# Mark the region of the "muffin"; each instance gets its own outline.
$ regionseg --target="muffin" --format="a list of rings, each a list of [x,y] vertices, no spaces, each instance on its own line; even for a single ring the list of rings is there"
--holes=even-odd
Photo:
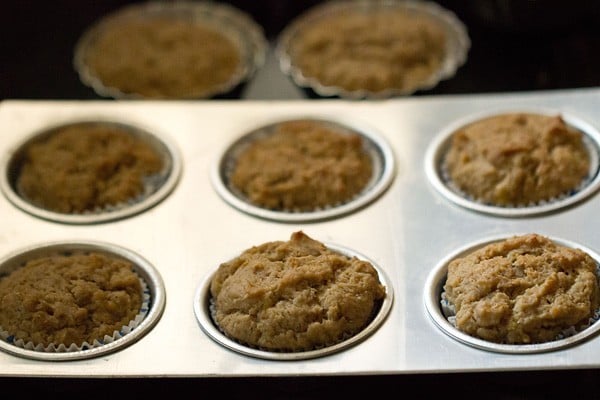
[[[214,322],[225,335],[244,345],[273,352],[295,352],[308,351],[334,345],[358,333],[365,328],[374,317],[386,295],[385,287],[381,284],[376,269],[368,262],[336,252],[299,231],[292,234],[290,240],[269,242],[249,248],[233,259],[220,265],[210,281],[211,309]]]
[[[150,180],[164,169],[163,157],[152,145],[123,126],[109,123],[81,122],[61,126],[30,142],[25,146],[15,182],[15,188],[21,197],[40,208],[63,214],[75,214],[97,212],[139,200],[153,189]]]
[[[308,212],[331,207],[348,202],[358,195],[367,187],[374,175],[372,158],[365,149],[361,135],[335,124],[317,120],[292,120],[275,124],[271,131],[253,140],[236,155],[229,177],[229,185],[243,197],[256,206],[272,210],[296,212]]]
[[[489,244],[451,261],[448,265],[447,277],[443,287],[443,295],[454,315],[452,319],[457,329],[471,336],[495,343],[508,344],[533,344],[554,341],[567,331],[579,332],[590,325],[600,306],[598,263],[583,250],[560,245],[541,235],[532,233],[513,237]]]
[[[576,192],[584,183],[590,172],[590,155],[585,143],[583,133],[567,125],[560,115],[546,115],[524,112],[526,113],[504,113],[483,118],[462,127],[453,133],[448,150],[442,162],[442,168],[450,184],[459,191],[475,201],[501,207],[524,207],[553,201]]]
[[[278,46],[281,67],[298,85],[312,89],[322,96],[337,96],[353,98],[378,98],[412,93],[418,90],[431,88],[441,80],[449,78],[464,61],[470,43],[464,26],[453,14],[434,3],[394,1],[338,1],[326,2],[316,6],[299,16],[286,27],[280,36]]]
[[[31,258],[20,267],[0,278],[0,330],[8,334],[11,342],[32,343],[34,347],[41,346],[46,349],[50,346],[64,345],[68,348],[72,345],[82,348],[96,342],[103,343],[105,336],[115,337],[115,333],[130,325],[142,311],[143,297],[143,287],[139,276],[133,271],[131,262],[97,252],[58,252],[54,254]]]
[[[265,42],[261,28],[244,12],[228,5],[211,2],[149,2],[126,6],[105,17],[91,27],[82,37],[76,48],[75,65],[83,82],[92,87],[101,95],[120,98],[176,99],[238,96],[236,90],[251,77],[264,60]]]

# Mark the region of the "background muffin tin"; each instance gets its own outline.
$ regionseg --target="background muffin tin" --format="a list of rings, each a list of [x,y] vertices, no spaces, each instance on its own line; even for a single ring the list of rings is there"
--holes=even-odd
[[[68,224],[41,218],[17,207],[5,196],[0,196],[0,256],[40,243],[70,240],[84,241],[95,240],[112,243],[142,256],[158,271],[164,283],[165,305],[161,319],[138,341],[101,357],[50,363],[0,351],[1,376],[56,377],[202,377],[394,374],[600,368],[600,336],[594,335],[569,347],[532,354],[507,354],[469,346],[447,335],[431,318],[424,301],[429,292],[428,277],[440,262],[466,245],[491,237],[516,232],[533,232],[570,241],[597,252],[600,248],[597,221],[600,199],[595,191],[576,204],[549,213],[512,218],[481,213],[458,205],[439,192],[427,177],[425,157],[430,144],[444,129],[469,115],[509,107],[513,109],[540,107],[566,113],[599,127],[600,89],[580,89],[549,92],[400,98],[380,101],[303,100],[277,101],[180,101],[29,101],[7,100],[0,103],[0,155],[9,156],[30,133],[73,120],[102,117],[141,125],[170,136],[180,150],[182,167],[179,183],[161,202],[131,217],[92,224]],[[285,240],[295,230],[302,230],[314,239],[358,252],[373,261],[387,275],[394,294],[393,303],[383,323],[362,341],[337,352],[302,361],[265,359],[240,353],[218,343],[203,331],[194,310],[197,288],[218,265],[251,246],[274,240]],[[343,216],[323,221],[283,223],[250,215],[228,205],[210,182],[212,163],[224,147],[254,127],[304,115],[370,126],[390,144],[395,162],[395,175],[388,189],[368,205]]]

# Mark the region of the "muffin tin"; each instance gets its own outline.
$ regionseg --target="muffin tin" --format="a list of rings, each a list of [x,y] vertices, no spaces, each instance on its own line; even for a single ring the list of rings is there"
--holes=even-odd
[[[181,174],[176,186],[158,203],[131,216],[100,223],[71,223],[37,216],[16,205],[5,190],[0,199],[0,255],[5,256],[49,243],[97,242],[114,244],[144,258],[161,279],[155,292],[164,294],[161,316],[146,333],[122,348],[82,360],[49,363],[9,351],[0,351],[0,362],[5,366],[1,376],[74,377],[202,377],[397,374],[599,368],[600,340],[596,326],[581,339],[573,336],[565,346],[514,353],[466,343],[444,329],[437,305],[439,282],[444,277],[444,265],[450,257],[491,238],[506,237],[514,232],[537,233],[581,246],[596,256],[600,248],[596,220],[600,199],[594,190],[575,203],[548,213],[527,214],[517,218],[474,210],[451,201],[431,182],[426,161],[432,145],[452,125],[465,118],[499,110],[543,108],[558,111],[592,127],[599,126],[600,89],[577,89],[551,92],[404,98],[370,102],[334,100],[306,101],[213,101],[209,102],[171,101],[3,101],[0,105],[0,126],[5,134],[0,139],[0,150],[5,164],[31,134],[70,121],[93,117],[121,121],[169,136],[180,151]],[[219,264],[253,245],[283,239],[299,229],[317,240],[370,259],[394,294],[369,332],[341,348],[286,360],[241,349],[223,339],[208,321],[206,283]],[[220,158],[228,147],[249,132],[277,121],[308,117],[341,122],[381,136],[393,154],[394,175],[387,187],[367,204],[335,218],[281,221],[240,211],[224,198],[214,184]]]

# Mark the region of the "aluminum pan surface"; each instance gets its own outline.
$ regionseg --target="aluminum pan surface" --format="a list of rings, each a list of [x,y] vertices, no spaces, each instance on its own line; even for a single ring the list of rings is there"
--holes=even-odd
[[[457,249],[482,238],[512,232],[530,231],[571,240],[598,252],[600,244],[596,221],[600,198],[597,194],[574,206],[548,215],[515,219],[480,214],[451,203],[430,184],[425,173],[424,155],[430,142],[443,128],[466,115],[499,107],[545,107],[564,110],[596,126],[600,125],[600,89],[582,89],[551,92],[486,95],[469,95],[405,98],[374,102],[330,100],[176,102],[76,101],[3,101],[0,105],[0,152],[11,152],[22,137],[43,126],[92,115],[105,115],[153,126],[171,136],[182,151],[182,175],[176,189],[154,208],[130,218],[97,225],[66,225],[40,219],[15,208],[5,197],[0,197],[0,253],[6,254],[34,243],[71,239],[108,241],[130,249],[147,259],[162,275],[167,299],[161,321],[141,339],[125,349],[97,359],[55,363],[42,362],[0,353],[1,376],[150,377],[268,376],[392,374],[590,368],[600,368],[600,337],[566,349],[539,354],[498,354],[467,346],[447,336],[430,320],[422,299],[428,274],[442,260]],[[201,331],[193,311],[194,291],[215,266],[237,252],[257,243],[288,238],[293,231],[300,229],[317,240],[334,243],[356,251],[375,261],[389,277],[394,290],[394,304],[385,322],[363,342],[341,352],[301,362],[261,360],[223,348]],[[252,126],[304,114],[328,116],[371,124],[389,141],[398,164],[395,178],[388,190],[369,206],[341,218],[315,223],[289,224],[267,221],[242,213],[224,202],[210,184],[209,171],[214,152]]]

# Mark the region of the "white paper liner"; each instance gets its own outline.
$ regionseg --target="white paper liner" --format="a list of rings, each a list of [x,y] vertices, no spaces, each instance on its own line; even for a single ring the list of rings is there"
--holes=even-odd
[[[14,336],[0,326],[0,338],[8,343],[24,349],[40,352],[54,353],[65,352],[76,352],[99,347],[113,342],[123,337],[134,330],[145,318],[150,308],[151,296],[147,283],[140,277],[140,282],[142,286],[142,303],[139,312],[134,319],[130,321],[128,325],[122,326],[120,330],[113,332],[112,336],[105,335],[103,338],[96,339],[91,343],[84,341],[80,346],[73,343],[69,345],[52,343],[46,346],[42,344],[36,344],[30,341],[26,342],[21,339],[14,340]]]
[[[600,172],[599,150],[594,142],[590,138],[588,133],[584,132],[577,128],[582,134],[582,139],[588,151],[590,162],[590,168],[588,173],[582,180],[579,185],[566,192],[552,198],[546,199],[542,199],[537,202],[531,202],[527,204],[508,204],[504,205],[483,201],[470,195],[455,184],[450,175],[445,165],[444,160],[447,154],[445,154],[440,163],[440,175],[442,181],[451,191],[467,200],[481,205],[509,209],[523,209],[537,207],[541,207],[557,203],[576,195],[590,185],[595,179]]]
[[[596,170],[590,172],[582,181],[578,186],[565,193],[549,199],[544,199],[537,202],[532,202],[525,204],[508,204],[504,205],[483,201],[470,195],[461,189],[454,183],[445,167],[442,167],[442,178],[444,183],[451,191],[467,200],[481,205],[511,209],[516,209],[536,207],[544,206],[560,202],[568,198],[577,194],[589,185],[593,181],[596,176],[597,172]]]
[[[575,335],[587,329],[600,320],[600,309],[597,309],[588,320],[587,323],[583,322],[578,326],[569,327],[558,334],[554,341],[564,339]],[[447,298],[443,289],[440,295],[440,304],[442,313],[451,325],[457,329],[456,324],[456,311],[454,306]],[[597,265],[598,284],[600,285],[600,264]],[[519,344],[514,344],[515,346],[519,346]]]
[[[363,133],[353,128],[340,125],[334,121],[320,120],[309,120],[328,126],[337,133],[350,134],[356,134],[361,137],[363,145],[363,149],[371,160],[372,170],[373,168],[371,177],[361,190],[344,200],[324,206],[316,206],[309,210],[283,208],[275,210],[284,213],[305,213],[320,212],[333,209],[353,202],[360,198],[370,191],[375,184],[380,180],[383,166],[377,161],[382,158],[378,152],[374,143],[371,143],[371,139]],[[252,203],[245,194],[236,187],[231,184],[231,176],[234,170],[237,157],[253,142],[272,135],[279,124],[273,124],[249,133],[243,137],[237,142],[225,153],[223,161],[223,173],[225,185],[230,192],[243,201],[254,206],[267,209],[266,207]]]
[[[109,126],[115,126],[126,135],[131,135],[137,139],[151,146],[156,154],[160,157],[163,164],[161,170],[154,174],[141,176],[142,183],[141,192],[137,195],[126,200],[113,204],[107,204],[103,206],[98,206],[93,209],[79,212],[62,213],[40,205],[30,200],[27,195],[19,190],[16,184],[14,190],[19,197],[33,206],[55,213],[71,215],[99,215],[112,212],[120,211],[143,202],[159,190],[166,182],[171,172],[173,163],[172,156],[163,143],[159,143],[161,139],[153,138],[148,132],[141,135],[136,134],[137,128],[130,126],[122,126],[118,123],[109,121],[76,121],[49,130],[50,136],[54,135],[53,131],[59,132],[61,128],[71,126],[91,124],[97,124]],[[25,151],[29,143],[25,143],[22,147]],[[153,141],[157,142],[156,146]],[[43,131],[40,135],[44,135]]]
[[[338,340],[336,342],[324,345],[316,345],[312,348],[308,350],[303,350],[287,351],[270,349],[257,346],[241,341],[231,336],[220,327],[216,319],[216,305],[213,297],[210,297],[209,304],[209,314],[212,321],[216,328],[225,336],[231,340],[241,345],[249,348],[272,353],[298,353],[306,351],[312,351],[324,349],[333,346],[337,345],[359,334],[362,330],[367,329],[370,323],[374,320],[381,309],[383,304],[383,301],[376,302],[371,313],[372,314],[363,328],[353,334],[346,333]]]

